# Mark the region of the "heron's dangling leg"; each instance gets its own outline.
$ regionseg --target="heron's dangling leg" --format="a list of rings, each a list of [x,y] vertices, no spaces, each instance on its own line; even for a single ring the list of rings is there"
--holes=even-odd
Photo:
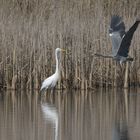
[[[119,65],[122,73],[123,69],[123,63],[119,63]]]
[[[127,64],[123,63],[119,63],[120,69],[120,75],[121,77],[120,78],[122,79],[123,76],[124,78],[125,66]],[[121,81],[121,82],[122,82],[123,81]]]
[[[136,59],[129,56],[128,60],[127,58],[129,65],[130,66],[128,67],[133,68],[133,66],[134,62],[133,64],[134,60]],[[131,62],[133,63],[130,63]]]
[[[133,69],[134,65],[133,61],[131,64],[129,61],[129,65],[130,69]]]
[[[125,72],[124,84],[124,88],[128,88],[128,77],[129,73],[128,75],[129,71],[129,61],[126,61]]]

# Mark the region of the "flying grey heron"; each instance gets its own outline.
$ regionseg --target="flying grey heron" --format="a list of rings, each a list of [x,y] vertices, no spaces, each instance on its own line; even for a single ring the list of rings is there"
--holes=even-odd
[[[61,52],[64,51],[65,51],[65,50],[58,48],[57,47],[55,51],[56,63],[56,69],[54,74],[43,81],[42,85],[40,90],[41,92],[47,90],[49,88],[53,89],[52,90],[53,92],[54,87],[55,87],[58,80],[60,76],[60,64]]]
[[[112,55],[106,55],[98,54],[94,54],[97,56],[101,56],[107,58],[113,58],[115,60],[120,62],[121,65],[124,62],[129,61],[133,61],[133,58],[132,58],[128,56],[129,50],[130,44],[131,46],[131,41],[133,37],[134,33],[136,30],[140,22],[140,19],[136,19],[136,21],[135,22],[127,32],[125,30],[125,26],[124,22],[123,22],[121,17],[116,15],[113,15],[111,19],[109,31],[109,34],[111,38],[112,42]]]

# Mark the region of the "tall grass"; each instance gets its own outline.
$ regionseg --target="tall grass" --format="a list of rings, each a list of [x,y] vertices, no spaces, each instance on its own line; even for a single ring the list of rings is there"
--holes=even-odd
[[[58,47],[67,49],[67,54],[62,56],[62,74],[61,79],[58,84],[57,88],[77,88],[84,89],[93,88],[97,86],[121,86],[124,80],[124,70],[120,69],[117,63],[109,59],[100,59],[93,56],[96,51],[104,54],[111,53],[111,43],[108,34],[108,29],[111,15],[116,14],[121,15],[123,18],[127,29],[133,24],[140,11],[140,1],[138,0],[133,1],[131,0],[126,1],[106,0],[83,0],[77,1],[73,0],[69,1],[45,0],[6,0],[4,1],[0,1],[0,87],[2,88],[6,87],[7,88],[36,89],[40,88],[42,80],[49,76],[54,72],[55,63],[54,50]],[[140,41],[140,29],[139,27],[133,38],[130,51],[130,55],[134,57],[135,61],[129,65],[129,84],[140,84]]]

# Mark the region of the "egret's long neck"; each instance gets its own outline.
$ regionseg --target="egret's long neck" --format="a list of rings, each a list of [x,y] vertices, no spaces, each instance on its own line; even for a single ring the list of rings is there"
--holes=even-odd
[[[60,61],[59,63],[60,59],[59,61],[57,54],[55,54],[56,60],[56,69],[55,73],[59,73],[60,71]]]

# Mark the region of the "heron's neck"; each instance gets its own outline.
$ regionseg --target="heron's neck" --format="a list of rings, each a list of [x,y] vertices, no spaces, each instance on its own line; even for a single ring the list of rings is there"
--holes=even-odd
[[[56,69],[55,73],[59,73],[60,71],[60,61],[59,63],[60,59],[59,61],[56,54]]]

